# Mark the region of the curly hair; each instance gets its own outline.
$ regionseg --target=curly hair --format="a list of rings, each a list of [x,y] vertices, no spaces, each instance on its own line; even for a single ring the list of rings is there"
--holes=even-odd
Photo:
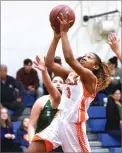
[[[93,53],[96,57],[97,63],[99,67],[99,69],[94,71],[95,72],[93,72],[96,77],[97,77],[98,81],[97,86],[97,90],[98,92],[105,89],[107,86],[108,88],[108,86],[111,82],[111,72],[110,74],[111,71],[108,65],[109,64],[107,64],[103,62],[102,62],[100,58],[97,54]]]

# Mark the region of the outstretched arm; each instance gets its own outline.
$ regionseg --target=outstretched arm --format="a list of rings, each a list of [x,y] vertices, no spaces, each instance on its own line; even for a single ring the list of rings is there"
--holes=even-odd
[[[70,72],[71,71],[67,70],[60,65],[54,62],[54,58],[56,49],[60,38],[60,34],[56,34],[54,30],[54,36],[48,51],[45,62],[45,65],[50,68],[53,72],[55,74],[62,77],[62,78],[66,79],[68,75]]]
[[[86,84],[90,84],[89,83],[91,84],[92,81],[93,85],[94,86],[96,82],[96,78],[93,73],[89,70],[85,68],[74,58],[72,50],[69,42],[67,33],[70,27],[70,23],[73,21],[69,21],[69,15],[68,13],[66,17],[63,16],[63,14],[61,14],[60,18],[58,18],[60,22],[61,38],[63,51],[66,62],[73,68],[76,73],[80,76],[82,81]]]
[[[52,99],[52,101],[55,108],[56,106],[56,109],[60,102],[60,94],[58,90],[53,84],[47,71],[47,69],[45,65],[45,63],[46,62],[42,61],[37,55],[36,60],[34,63],[36,68],[38,68],[42,73],[42,77],[44,84],[46,87]]]
[[[36,101],[33,106],[31,111],[29,123],[28,130],[29,142],[31,143],[32,140],[35,134],[35,130],[37,125],[37,122],[38,120],[42,110],[43,110],[44,106],[47,101],[47,98],[46,100],[45,96],[44,96],[40,98],[36,100]]]
[[[116,38],[118,37],[114,34],[116,33],[110,33],[109,38],[109,39],[108,43],[113,51],[116,55],[122,64],[122,56],[120,48],[120,40]]]

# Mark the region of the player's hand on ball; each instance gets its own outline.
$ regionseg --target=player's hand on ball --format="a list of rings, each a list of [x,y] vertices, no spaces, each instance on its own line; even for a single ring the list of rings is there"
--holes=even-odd
[[[45,62],[45,58],[43,62],[42,58],[41,60],[39,56],[36,56],[36,61],[34,61],[34,65],[36,65],[34,67],[42,71],[45,71],[46,69]]]
[[[54,36],[56,39],[60,39],[61,38],[61,34],[56,32],[55,26],[54,28],[51,24],[51,26],[54,32]]]
[[[73,23],[73,20],[70,20],[70,13],[67,12],[65,16],[61,13],[59,17],[57,17],[60,23],[60,31],[63,32],[68,32],[69,28],[70,28],[72,23]]]
[[[56,33],[56,31],[54,31],[54,37],[58,39],[62,38],[61,37],[61,34],[60,33]]]

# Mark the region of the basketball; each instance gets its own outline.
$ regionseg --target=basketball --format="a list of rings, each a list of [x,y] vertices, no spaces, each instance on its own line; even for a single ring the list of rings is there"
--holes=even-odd
[[[54,7],[50,13],[49,18],[50,22],[53,27],[55,27],[56,32],[59,33],[60,31],[60,23],[58,19],[57,18],[60,14],[61,13],[64,15],[66,15],[67,12],[70,13],[70,20],[74,20],[73,21],[70,26],[70,29],[72,27],[75,21],[75,14],[73,10],[73,8],[72,10],[69,6],[63,5],[59,5],[55,7]]]

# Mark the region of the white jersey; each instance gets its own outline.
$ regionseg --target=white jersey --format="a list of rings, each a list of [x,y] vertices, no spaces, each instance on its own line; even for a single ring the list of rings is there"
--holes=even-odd
[[[87,118],[87,110],[95,95],[93,96],[88,93],[84,87],[83,83],[80,81],[80,77],[78,76],[74,73],[70,73],[66,81],[66,85],[64,87],[61,102],[59,106],[60,110],[58,114],[48,127],[36,135],[33,140],[34,141],[42,140],[45,141],[46,149],[47,152],[51,151],[51,150],[61,146],[64,152],[90,152],[90,148],[87,137],[86,132],[86,126],[85,122]]]
[[[59,105],[58,109],[62,111],[60,111],[60,116],[61,120],[67,120],[69,122],[79,122],[84,121],[88,119],[87,110],[91,102],[94,100],[95,96],[95,95],[93,96],[87,92],[83,84],[80,79],[80,78],[76,73],[72,72],[72,74],[71,72],[66,80],[66,85],[65,83],[64,88],[62,94],[61,103]]]

